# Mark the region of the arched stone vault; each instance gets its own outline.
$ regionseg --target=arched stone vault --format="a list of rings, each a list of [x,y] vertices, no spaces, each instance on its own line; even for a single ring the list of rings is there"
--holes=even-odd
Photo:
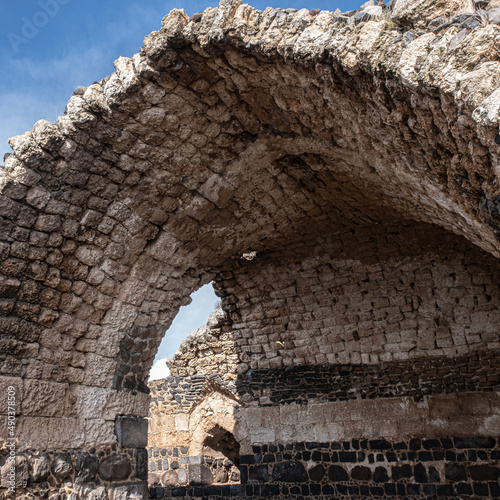
[[[405,47],[385,19],[343,27],[335,23],[335,14],[303,10],[289,14],[271,9],[260,12],[238,2],[224,3],[191,20],[181,11],[173,10],[132,59],[119,58],[114,75],[74,94],[56,125],[40,120],[32,131],[10,140],[14,152],[6,160],[2,175],[0,266],[1,283],[2,378],[23,393],[18,428],[21,449],[89,448],[115,443],[115,415],[146,415],[148,403],[145,381],[161,337],[192,291],[214,279],[235,324],[249,324],[252,308],[267,307],[247,294],[235,276],[251,273],[255,284],[275,300],[257,266],[261,257],[269,273],[283,265],[293,294],[300,294],[301,284],[292,278],[297,260],[317,261],[316,273],[331,260],[372,264],[384,260],[397,269],[427,248],[432,262],[448,258],[468,272],[476,265],[477,274],[496,276],[500,254],[498,126],[495,88],[500,80],[497,50],[500,28],[491,24],[459,36],[454,25],[439,34],[427,32]],[[278,366],[308,361],[298,342],[289,360],[275,361]],[[498,291],[486,278],[477,296],[498,299]],[[241,362],[246,370],[264,356],[255,352]],[[255,262],[241,260],[244,252],[258,251]],[[494,334],[481,347],[499,348]],[[43,422],[48,431],[32,433]]]

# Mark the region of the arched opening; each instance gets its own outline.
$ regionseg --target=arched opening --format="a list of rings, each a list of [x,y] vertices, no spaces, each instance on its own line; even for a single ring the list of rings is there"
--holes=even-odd
[[[166,378],[170,373],[167,363],[177,352],[182,342],[185,341],[189,334],[192,334],[206,323],[209,316],[212,313],[219,307],[220,301],[215,294],[211,283],[203,286],[191,295],[191,304],[181,307],[169,328],[166,332],[158,348],[149,376],[149,382]]]
[[[205,458],[205,463],[212,465],[212,474],[214,479],[214,483],[219,484],[233,483],[238,484],[240,481],[239,460],[240,454],[240,446],[233,434],[220,426],[218,424],[208,431],[203,443],[202,453]]]
[[[479,457],[494,465],[500,430],[498,417],[500,292],[498,225],[497,132],[485,107],[489,103],[483,77],[495,66],[478,54],[496,34],[493,27],[466,28],[457,40],[453,25],[415,37],[418,57],[409,57],[408,40],[384,19],[344,26],[334,13],[270,11],[261,13],[238,3],[226,3],[191,20],[176,10],[164,20],[162,30],[147,37],[139,55],[116,62],[117,73],[74,96],[56,125],[39,121],[32,133],[16,138],[2,174],[0,265],[2,384],[22,395],[18,415],[20,466],[28,473],[20,487],[87,495],[88,490],[105,489],[111,498],[145,497],[149,459],[169,461],[164,482],[186,481],[184,494],[194,496],[210,477],[199,462],[207,434],[220,427],[233,435],[240,448],[241,489],[250,498],[285,495],[336,496],[382,494],[380,483],[402,497],[443,490],[449,497],[470,489],[483,477],[498,478],[496,465],[478,469],[475,463],[447,467],[450,456]],[[180,409],[165,428],[176,434],[178,449],[157,447],[159,455],[146,456],[149,397],[146,381],[162,336],[192,292],[213,280],[224,311],[207,334],[199,357],[182,356],[172,377],[191,378],[179,400],[157,397],[157,407],[175,403]],[[459,75],[460,98],[449,86],[450,67]],[[467,62],[449,47],[457,46],[476,55]],[[484,480],[478,489],[494,496],[493,480]],[[202,382],[193,400],[188,389]]]

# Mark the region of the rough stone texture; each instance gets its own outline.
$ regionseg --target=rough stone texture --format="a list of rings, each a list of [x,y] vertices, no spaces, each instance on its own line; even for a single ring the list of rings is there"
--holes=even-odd
[[[131,471],[131,466],[130,461],[126,455],[112,454],[99,463],[99,474],[105,481],[119,481],[127,478]]]
[[[472,14],[476,11],[473,0],[395,0],[391,18],[404,24],[414,25],[419,22],[426,24],[430,21],[438,17],[451,18],[456,15],[463,14]]]
[[[380,17],[367,11],[346,13],[270,8],[261,13],[244,4],[227,2],[190,18],[177,9],[164,18],[161,29],[147,37],[139,54],[115,62],[116,73],[74,94],[56,125],[39,120],[31,132],[11,139],[12,152],[0,173],[0,375],[2,388],[14,381],[21,400],[16,426],[19,453],[27,452],[28,462],[43,452],[51,452],[51,497],[65,480],[66,496],[74,495],[76,453],[102,452],[99,469],[108,478],[128,483],[110,497],[145,495],[134,468],[135,451],[119,448],[114,423],[117,415],[147,416],[147,375],[164,331],[194,290],[214,279],[228,320],[219,338],[204,337],[199,366],[188,360],[176,376],[195,376],[209,369],[210,348],[225,350],[222,361],[232,373],[224,382],[243,380],[248,372],[315,366],[339,365],[362,366],[373,373],[396,361],[436,368],[436,375],[413,374],[406,387],[437,407],[421,408],[415,423],[396,409],[414,394],[374,398],[385,410],[360,428],[350,424],[335,428],[348,440],[363,432],[377,438],[428,432],[439,438],[459,436],[463,429],[491,438],[499,436],[498,407],[491,404],[496,382],[485,366],[469,390],[457,363],[464,359],[465,374],[485,352],[498,356],[500,224],[499,148],[500,72],[497,49],[500,27],[489,22],[499,5],[478,3],[474,15],[460,14],[466,3],[417,2],[422,8],[412,19],[399,15],[409,3],[399,0]],[[281,389],[280,375],[268,392],[250,388],[241,401],[217,390],[200,401],[189,418],[202,423],[216,405],[223,409],[211,418],[249,450],[255,444],[291,442],[275,415],[287,406],[271,400]],[[362,388],[347,387],[347,402],[330,398],[306,425],[291,417],[297,440],[321,430],[334,442],[330,405],[361,404],[365,415],[373,401],[362,401]],[[461,396],[469,391],[482,404],[469,421],[460,409],[441,407],[447,399],[437,386]],[[113,469],[110,456],[127,457],[126,474]],[[470,477],[494,477],[494,463],[487,468],[470,470]],[[174,424],[177,432],[190,432],[190,421],[180,414]],[[272,497],[282,483],[247,494]],[[195,443],[210,430],[203,424],[192,432]],[[261,430],[246,425],[253,410]],[[221,494],[222,486],[211,485],[213,495]],[[389,392],[393,375],[384,371]],[[417,495],[414,483],[404,494]],[[432,472],[418,468],[419,479]],[[389,426],[380,415],[392,415]]]
[[[61,481],[68,477],[73,470],[73,466],[70,454],[68,453],[56,453],[53,458],[51,467],[51,471],[57,479]]]
[[[116,418],[115,431],[119,445],[123,448],[144,448],[147,444],[148,423],[147,419],[134,416],[120,416]]]
[[[38,482],[45,481],[48,477],[50,473],[50,463],[47,454],[41,457],[34,460],[32,467],[32,477],[34,482]]]

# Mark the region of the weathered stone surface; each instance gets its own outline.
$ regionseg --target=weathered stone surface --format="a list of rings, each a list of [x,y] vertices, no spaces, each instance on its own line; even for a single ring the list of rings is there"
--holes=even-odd
[[[24,394],[17,429],[21,448],[56,451],[104,446],[99,479],[123,481],[132,475],[132,452],[107,456],[112,446],[144,444],[134,432],[113,432],[116,415],[147,415],[147,375],[162,335],[191,292],[214,279],[228,320],[185,343],[174,379],[225,372],[200,389],[179,391],[171,405],[189,410],[164,419],[179,436],[180,457],[151,457],[156,472],[198,458],[200,469],[204,441],[217,424],[246,449],[290,443],[366,439],[386,445],[411,436],[463,436],[465,428],[478,435],[498,435],[498,369],[500,303],[498,258],[500,254],[498,40],[494,1],[487,12],[468,17],[471,1],[396,1],[392,8],[368,2],[360,12],[340,13],[270,9],[261,13],[239,2],[226,2],[190,19],[178,9],[165,18],[159,31],[147,36],[140,54],[115,62],[116,74],[75,93],[57,124],[39,121],[31,132],[10,140],[13,150],[0,174],[1,196],[0,287],[1,375],[18,380]],[[280,479],[307,478],[311,450],[293,450],[304,455],[268,465]],[[332,450],[346,465],[343,471],[367,482],[366,464],[353,449]],[[429,466],[411,467],[411,484],[402,496],[419,494],[420,481],[432,478]],[[52,461],[56,480],[69,482],[71,465],[58,456]],[[323,368],[343,385],[315,379]],[[143,456],[135,455],[136,475],[144,476]],[[493,477],[494,469],[474,469],[477,478]],[[467,413],[461,400],[470,401],[467,391],[477,396]],[[381,375],[374,384],[362,377],[367,373]],[[422,448],[422,465],[433,451]],[[342,477],[341,469],[329,469],[329,476]]]
[[[99,461],[97,457],[85,452],[77,454],[77,458],[75,470],[75,482],[80,483],[91,482],[95,480],[99,466]]]
[[[456,15],[461,14],[467,14],[474,13],[475,10],[473,0],[396,0],[392,12],[392,19],[407,25],[413,25],[421,23],[425,24],[438,17],[451,18]]]
[[[178,475],[176,471],[167,471],[162,475],[161,480],[162,485],[167,486],[173,486],[178,484]]]
[[[178,481],[179,485],[186,485],[188,481],[187,473],[185,469],[183,468],[181,468],[176,471],[178,475]]]
[[[131,464],[129,459],[126,455],[120,454],[112,454],[100,461],[98,471],[99,471],[99,475],[103,480],[110,481],[117,481],[127,479],[132,470]]]
[[[147,446],[148,424],[148,420],[145,418],[127,415],[125,416],[117,416],[115,423],[115,431],[119,445],[123,448],[143,448]]]
[[[141,480],[148,480],[148,453],[146,449],[136,449],[134,453],[135,463],[135,477]]]
[[[87,500],[107,500],[108,498],[107,492],[106,488],[102,487],[99,487],[89,492],[85,498]]]
[[[133,484],[121,486],[114,488],[113,493],[113,500],[143,500],[147,495],[147,485],[143,483],[139,484]]]
[[[32,469],[31,476],[34,482],[40,482],[45,481],[48,477],[50,473],[50,464],[48,455],[44,455],[35,459],[32,464]]]
[[[15,485],[16,490],[25,488],[27,485],[29,477],[28,462],[25,456],[16,456],[13,463],[10,459],[6,461],[2,460],[3,464],[0,468],[0,488],[9,488]]]
[[[285,482],[303,482],[307,481],[307,473],[302,463],[300,462],[284,462],[286,463],[278,464],[274,465],[272,472],[272,478],[274,481]]]
[[[60,480],[62,480],[69,476],[73,470],[73,466],[70,454],[68,453],[56,453],[52,459],[51,466],[51,470],[54,475]]]
[[[189,483],[196,485],[204,485],[204,486],[213,484],[213,476],[210,470],[207,466],[203,465],[194,465],[188,465],[189,477]]]

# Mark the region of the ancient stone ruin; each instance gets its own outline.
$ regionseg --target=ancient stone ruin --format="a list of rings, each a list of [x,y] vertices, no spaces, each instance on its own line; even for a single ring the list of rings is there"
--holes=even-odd
[[[116,500],[171,497],[188,498],[499,498],[500,452],[500,131],[500,6],[496,0],[399,0],[346,13],[267,8],[263,13],[237,1],[226,1],[189,18],[180,9],[171,12],[134,57],[118,59],[114,75],[75,93],[55,125],[40,120],[31,131],[10,141],[13,150],[0,173],[0,378],[1,498],[46,498],[50,500]],[[193,291],[212,280],[221,299],[225,323],[204,341],[226,352],[216,375],[209,372],[211,353],[191,341],[192,353],[176,357],[178,378],[203,379],[202,388],[172,429],[179,432],[178,449],[163,449],[161,432],[151,453],[174,479],[148,487],[148,373],[163,334]],[[224,460],[235,481],[207,484],[208,472],[223,475]],[[150,412],[165,406],[159,394]]]

